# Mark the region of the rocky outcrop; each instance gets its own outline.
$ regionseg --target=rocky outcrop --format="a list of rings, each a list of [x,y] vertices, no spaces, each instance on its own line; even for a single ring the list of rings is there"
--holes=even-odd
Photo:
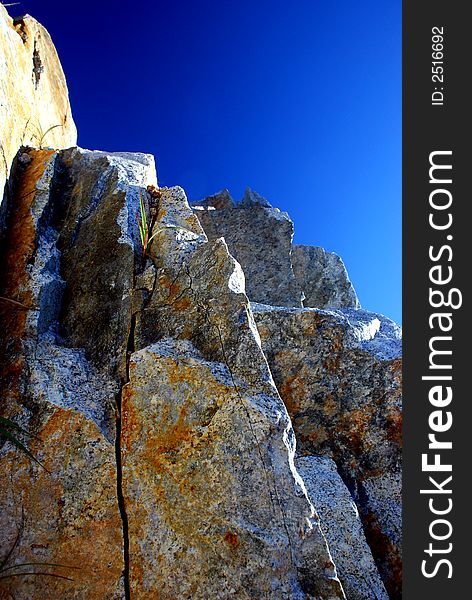
[[[295,244],[292,248],[291,257],[295,278],[303,292],[303,306],[311,308],[360,308],[360,304],[343,262],[337,254],[325,250],[319,247]]]
[[[133,589],[149,590],[149,599],[158,589],[167,597],[215,598],[264,596],[270,598],[343,597],[314,512],[292,463],[295,444],[289,417],[275,387],[262,351],[245,291],[244,275],[238,263],[230,255],[223,239],[208,242],[180,187],[161,190],[159,208],[153,230],[157,235],[151,249],[152,264],[156,270],[156,284],[136,318],[135,352],[131,355],[129,381],[123,393],[123,485],[129,524],[130,554],[130,575]]]
[[[5,186],[10,176],[13,161],[20,147],[27,146],[38,148],[50,147],[55,148],[67,148],[76,144],[77,136],[75,125],[71,114],[66,83],[62,67],[48,32],[34,19],[28,15],[13,20],[4,8],[0,3],[0,185],[0,205]]]
[[[73,149],[59,152],[30,150],[19,157],[4,249],[2,302],[3,322],[10,324],[2,334],[4,416],[11,417],[36,436],[29,447],[44,467],[32,463],[5,443],[0,456],[2,518],[10,524],[2,529],[2,548],[13,549],[8,559],[13,573],[24,571],[23,563],[54,563],[47,576],[12,577],[3,584],[17,598],[69,597],[74,598],[145,598],[206,597],[344,598],[317,516],[293,464],[295,442],[289,418],[268,370],[244,288],[244,275],[222,239],[208,243],[180,188],[161,189],[150,257],[143,257],[136,219],[140,198],[148,205],[153,201],[146,188],[156,183],[152,159],[143,155],[109,154]]]
[[[360,304],[343,262],[339,256],[320,247],[292,244],[293,224],[288,215],[271,206],[267,200],[248,188],[240,201],[235,203],[227,189],[192,205],[209,239],[225,238],[231,253],[241,265],[247,277],[247,292],[251,301],[276,306],[322,308],[360,308]]]
[[[401,343],[401,331],[393,322],[380,315],[352,309],[327,311],[312,309],[286,309],[253,304],[254,317],[261,337],[262,346],[278,389],[292,419],[300,456],[323,455],[333,458],[359,509],[369,544],[390,595],[397,598],[401,595]]]
[[[6,570],[0,587],[19,600],[35,598],[123,598],[123,528],[117,501],[114,402],[118,384],[102,373],[81,348],[70,347],[59,334],[60,299],[66,285],[60,271],[59,232],[50,225],[54,221],[53,186],[57,154],[50,151],[33,151],[20,156],[6,238],[2,250],[0,306],[2,325],[0,340],[2,416],[11,418],[33,435],[28,446],[40,465],[3,440],[0,458],[1,551]],[[42,575],[17,575],[39,571]]]
[[[400,459],[400,331],[389,319],[361,310],[341,259],[318,248],[292,245],[293,225],[289,217],[251,190],[236,204],[226,189],[191,208],[181,187],[158,188],[153,157],[137,153],[109,153],[72,148],[55,150],[76,143],[62,70],[47,32],[29,16],[12,22],[0,5],[1,80],[0,133],[7,186],[0,214],[0,416],[17,424],[8,434],[0,420],[0,598],[27,600],[54,598],[106,600],[265,598],[294,600],[387,599],[399,597],[401,564]],[[148,243],[145,249],[139,234],[146,221]],[[301,308],[308,303],[337,310]]]
[[[293,272],[290,256],[293,233],[293,224],[287,213],[271,207],[268,201],[248,188],[242,200],[236,203],[232,199],[227,190],[194,204],[193,208],[209,240],[215,240],[223,236],[230,252],[240,264],[246,276],[246,291],[251,301],[283,306],[301,306],[302,293]]]

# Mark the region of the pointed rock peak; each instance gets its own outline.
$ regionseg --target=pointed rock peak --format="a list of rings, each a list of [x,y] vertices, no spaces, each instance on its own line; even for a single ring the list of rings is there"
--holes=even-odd
[[[245,208],[250,207],[256,205],[268,208],[272,208],[271,204],[262,196],[256,192],[247,187],[245,191],[244,195],[240,203],[240,206]]]
[[[207,197],[200,201],[191,204],[196,207],[198,206],[203,207],[207,209],[211,207],[218,210],[221,209],[233,208],[235,204],[228,189],[224,187],[224,189],[220,191],[213,195]]]

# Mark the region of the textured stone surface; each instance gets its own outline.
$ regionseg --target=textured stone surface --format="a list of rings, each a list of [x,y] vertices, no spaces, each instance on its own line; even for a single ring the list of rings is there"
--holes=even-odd
[[[132,354],[129,372],[130,381],[123,393],[123,484],[130,531],[130,588],[140,590],[144,598],[153,598],[159,589],[162,598],[190,597],[194,598],[265,597],[270,598],[343,597],[326,545],[301,482],[293,466],[294,440],[288,415],[274,385],[265,360],[244,289],[244,275],[221,238],[208,243],[180,188],[162,189],[155,229],[157,233],[151,252],[156,271],[156,284],[137,319],[135,342],[137,351]]]
[[[29,441],[29,448],[45,467],[39,466],[3,440],[0,452],[1,558],[5,559],[11,550],[7,567],[34,562],[29,568],[21,567],[12,568],[10,573],[31,572],[54,573],[70,579],[39,575],[13,577],[1,580],[2,593],[26,600],[50,597],[121,599],[124,593],[122,573],[124,567],[122,525],[116,494],[117,474],[115,458],[113,404],[117,386],[99,374],[81,350],[62,347],[57,336],[56,325],[64,283],[59,273],[59,255],[55,242],[57,235],[49,223],[52,212],[52,183],[57,154],[50,151],[32,151],[22,157],[23,168],[18,172],[8,230],[2,251],[0,296],[22,302],[24,308],[6,300],[0,301],[2,328],[0,338],[2,415],[12,418],[36,436]],[[61,565],[56,567],[40,563],[55,563]]]
[[[70,108],[66,83],[63,71],[55,49],[48,32],[34,19],[28,15],[14,22],[0,3],[0,204],[6,180],[10,175],[13,160],[21,146],[63,148],[75,145],[77,136]]]
[[[146,186],[157,184],[153,156],[135,153],[108,153],[75,149],[60,152],[56,168],[54,195],[56,218],[60,231],[58,246],[61,253],[61,275],[67,282],[63,301],[60,333],[72,346],[84,348],[89,358],[112,377],[124,380],[126,376],[126,350],[131,320],[135,257],[140,245],[136,215],[139,210],[140,194],[147,201]]]
[[[293,234],[293,224],[287,213],[271,207],[267,200],[248,189],[240,202],[234,203],[226,190],[195,204],[193,208],[206,234],[211,241],[224,236],[230,252],[241,265],[246,277],[246,292],[251,301],[283,306],[301,306],[301,291],[295,280],[290,259],[291,245]]]
[[[291,258],[295,277],[304,294],[303,306],[311,308],[360,308],[360,304],[343,262],[337,254],[327,251],[320,247],[294,244],[292,248]]]
[[[2,333],[2,415],[12,417],[37,436],[29,446],[51,475],[6,443],[0,456],[2,518],[10,524],[2,529],[2,549],[14,544],[19,526],[22,532],[9,561],[19,562],[55,562],[65,579],[35,575],[8,579],[3,589],[19,598],[65,597],[76,598],[122,598],[128,585],[136,598],[215,597],[344,598],[316,515],[293,464],[295,443],[291,422],[271,378],[245,292],[244,274],[221,238],[209,243],[180,188],[160,189],[158,213],[149,210],[149,222],[156,233],[149,258],[143,257],[138,238],[136,214],[140,196],[147,207],[152,199],[145,187],[156,181],[152,160],[142,155],[109,154],[72,149],[63,151],[30,151],[20,156],[2,256],[3,289],[2,316],[8,326]],[[21,506],[11,500],[21,493]]]
[[[122,578],[123,562],[123,544],[121,522],[116,500],[116,471],[114,445],[108,442],[92,421],[79,412],[57,408],[49,403],[39,403],[36,400],[29,419],[22,418],[37,437],[30,445],[32,452],[39,458],[50,473],[31,462],[28,458],[6,446],[0,452],[1,507],[0,520],[2,560],[13,549],[6,566],[12,567],[26,563],[36,563],[29,568],[19,567],[12,569],[9,573],[32,572],[52,573],[73,579],[72,581],[41,575],[3,579],[0,583],[0,589],[18,600],[41,600],[45,598],[110,599],[124,598]],[[62,566],[42,566],[41,563],[54,563]]]
[[[78,149],[17,151],[22,144],[63,148],[76,142],[63,73],[47,32],[29,16],[13,23],[0,5],[0,134],[3,183],[10,180],[0,211],[0,415],[11,418],[34,435],[18,434],[44,466],[38,464],[0,436],[0,559],[13,575],[28,568],[37,574],[0,579],[0,597],[39,600],[45,598],[100,599],[253,598],[332,600],[345,598],[323,532],[325,528],[350,599],[385,598],[349,495],[356,501],[369,545],[392,598],[400,597],[401,492],[400,331],[389,319],[362,311],[297,309],[304,287],[308,303],[358,306],[341,259],[320,249],[291,246],[293,227],[291,220],[250,189],[237,204],[226,189],[191,209],[181,188],[158,188],[153,157],[136,153],[108,153]],[[137,228],[141,198],[154,239],[145,255]],[[280,306],[249,305],[249,298]],[[303,472],[310,494],[296,469],[295,460]],[[321,524],[310,498],[319,506]],[[290,414],[298,439],[298,457]]]
[[[366,531],[366,535],[390,596],[397,598],[401,593],[401,548],[399,534],[401,527],[400,499],[401,481],[401,330],[391,321],[380,315],[352,309],[337,310],[287,309],[253,305],[254,316],[274,379],[291,416],[297,439],[297,448],[302,455],[323,454],[334,459],[358,506]],[[385,491],[390,488],[390,497]]]
[[[291,245],[293,234],[293,225],[287,214],[273,208],[266,199],[248,188],[240,202],[234,202],[227,189],[193,204],[193,208],[210,240],[223,236],[232,255],[240,262],[247,278],[247,292],[251,301],[278,306],[297,307],[304,306],[314,308],[361,308],[358,299],[343,262],[339,256],[320,247],[301,245]]]
[[[305,598],[308,592],[314,597],[331,598],[341,597],[333,578],[333,568],[317,525],[312,519],[306,498],[290,470],[288,453],[283,441],[289,424],[272,399],[254,393],[242,382],[235,388],[230,370],[222,363],[205,361],[189,342],[166,339],[133,354],[130,366],[130,382],[125,389],[123,407],[123,477],[130,536],[130,577],[132,594],[140,598],[219,598]],[[301,547],[302,541],[308,545],[304,553]]]
[[[344,483],[338,473],[335,462],[327,457],[306,456],[296,459],[296,467],[306,486],[308,494],[320,517],[323,531],[326,537],[341,582],[347,598],[351,600],[364,600],[372,598],[379,600],[388,600],[388,596],[379,574],[365,537],[357,507]]]

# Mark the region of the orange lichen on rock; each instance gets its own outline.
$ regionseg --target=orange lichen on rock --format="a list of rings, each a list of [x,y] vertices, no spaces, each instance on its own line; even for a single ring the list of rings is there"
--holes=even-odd
[[[53,563],[61,566],[38,569],[68,577],[73,581],[50,577],[14,578],[1,580],[1,587],[19,599],[41,600],[45,598],[85,597],[106,600],[114,589],[117,594],[121,589],[121,575],[123,568],[123,545],[121,521],[116,500],[116,476],[113,446],[105,441],[95,425],[78,412],[56,408],[38,431],[31,448],[47,468],[48,472],[12,449],[0,460],[1,501],[0,525],[3,539],[13,544],[20,530],[18,544],[7,566],[22,563]],[[9,547],[3,547],[1,553],[6,554]]]
[[[300,409],[300,398],[302,395],[303,379],[298,376],[298,374],[294,374],[287,377],[279,387],[279,392],[290,416],[293,417]]]
[[[43,175],[54,152],[50,150],[43,150],[24,154],[24,166],[19,167],[17,175],[5,237],[3,241],[0,262],[0,319],[2,323],[0,334],[0,366],[2,374],[0,390],[2,394],[19,400],[17,387],[19,378],[24,369],[24,362],[21,351],[28,311],[34,309],[31,291],[28,286],[29,278],[27,266],[34,253],[37,232],[33,221],[32,208],[37,191],[37,184]],[[10,300],[23,304],[22,307]]]
[[[239,540],[237,534],[234,533],[228,530],[225,534],[224,539],[225,541],[231,548],[236,549],[239,545]]]

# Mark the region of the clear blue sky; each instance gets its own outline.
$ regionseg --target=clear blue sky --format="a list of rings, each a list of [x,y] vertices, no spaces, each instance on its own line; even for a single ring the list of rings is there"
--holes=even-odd
[[[268,198],[273,205],[289,212],[295,224],[295,242],[322,246],[343,256],[363,306],[401,321],[401,0],[295,0],[283,2],[275,0],[189,0],[123,1],[117,0],[23,0],[20,6],[9,9],[11,14],[29,12],[48,28],[58,49],[66,74],[81,146],[95,149],[150,152],[156,156],[160,185],[182,185],[192,201],[227,186],[236,199],[248,185]]]

